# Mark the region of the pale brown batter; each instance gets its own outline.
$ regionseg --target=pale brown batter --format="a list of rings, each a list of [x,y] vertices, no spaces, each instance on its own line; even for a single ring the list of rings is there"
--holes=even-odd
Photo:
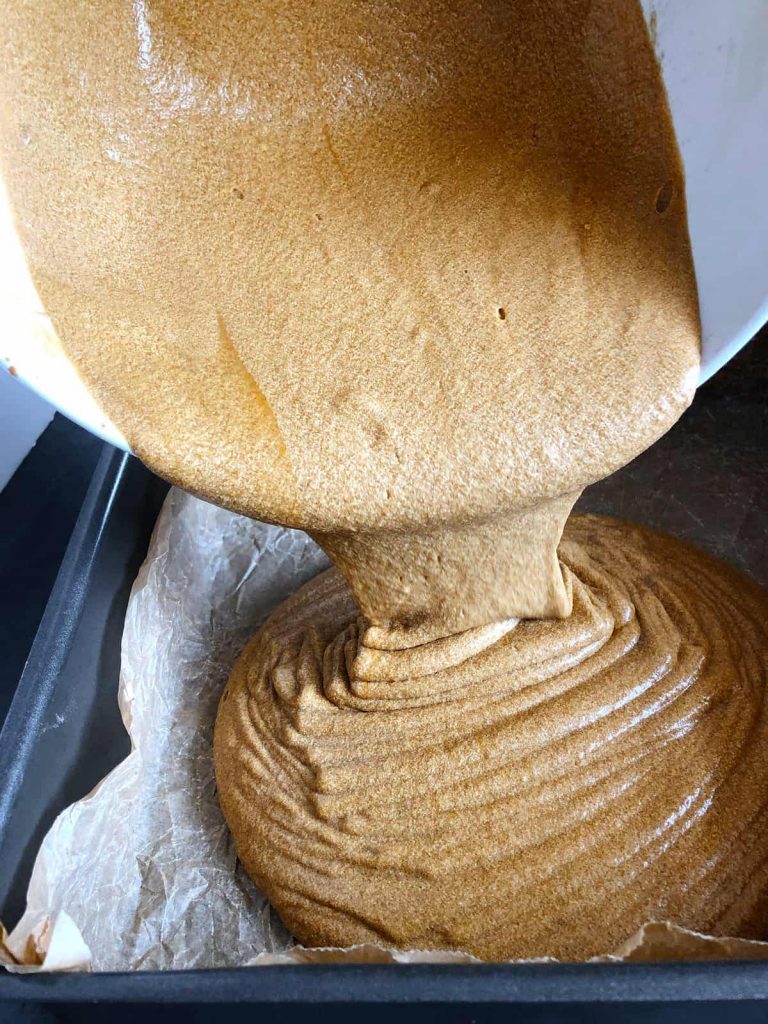
[[[554,553],[563,524],[579,490],[625,463],[667,429],[689,403],[697,378],[699,330],[679,159],[655,61],[637,0],[374,0],[280,0],[157,0],[27,3],[11,0],[0,24],[2,163],[33,277],[68,352],[135,451],[160,474],[235,510],[311,530],[337,560],[374,625],[438,636],[514,615],[565,615],[570,609]]]
[[[691,400],[697,376],[699,329],[680,164],[658,71],[637,0],[373,0],[280,0],[148,0],[34,4],[11,0],[0,24],[0,138],[3,170],[36,286],[69,354],[134,449],[159,473],[229,508],[309,530],[336,561],[363,616],[345,650],[350,662],[318,669],[315,658],[341,656],[333,638],[354,615],[338,576],[316,583],[282,613],[241,662],[220,719],[216,757],[223,805],[244,860],[304,940],[346,943],[358,938],[470,948],[490,957],[542,950],[576,956],[627,935],[652,902],[645,880],[656,878],[655,906],[686,923],[703,922],[702,900],[678,911],[680,893],[709,871],[710,835],[726,836],[726,795],[711,805],[698,831],[668,826],[682,857],[650,851],[644,871],[616,868],[616,918],[594,902],[570,938],[559,929],[585,898],[584,837],[569,824],[586,784],[575,738],[568,772],[553,739],[573,726],[574,659],[582,656],[588,679],[599,679],[605,648],[626,634],[599,602],[650,584],[635,574],[646,556],[621,528],[615,564],[597,554],[598,526],[585,555],[617,575],[608,589],[561,567],[556,552],[563,525],[581,489],[625,463],[669,428]],[[647,817],[625,814],[609,783],[593,785],[589,834],[596,848],[631,850],[676,794],[642,784]],[[503,754],[506,696],[542,673],[551,680],[529,725],[513,703],[520,753],[536,748],[552,819],[537,820],[518,761]],[[452,813],[444,831],[441,792],[459,801],[472,760],[489,760],[483,792],[520,793],[517,805]],[[722,890],[746,935],[757,929],[763,891],[735,858]],[[513,822],[529,836],[562,834],[550,876],[547,844],[515,865],[488,866]],[[633,653],[605,671],[606,713],[615,716],[648,675]],[[716,646],[700,677],[705,692],[738,692],[742,660]],[[623,750],[598,727],[586,763],[602,758],[606,777],[627,770]],[[725,758],[730,737],[721,729],[709,761],[688,763],[686,799]],[[679,746],[648,742],[648,778],[676,771]],[[676,648],[652,615],[642,623],[646,661]],[[691,615],[673,618],[684,646],[704,613],[688,583]],[[384,837],[377,809],[390,806],[401,815]],[[648,730],[663,730],[664,712],[651,703]],[[765,789],[738,774],[756,807]],[[597,692],[591,682],[582,694],[589,722]],[[602,644],[589,661],[581,628]],[[546,664],[533,669],[539,635],[547,648]],[[551,877],[569,878],[554,907]],[[490,921],[509,916],[494,945]],[[743,744],[759,760],[760,733]],[[317,698],[320,676],[337,689]],[[444,844],[425,868],[438,832]],[[263,847],[266,820],[276,825]]]
[[[696,931],[764,939],[768,908],[768,594],[733,570],[678,541],[614,520],[579,515],[569,520],[560,553],[573,592],[573,613],[568,620],[509,623],[504,637],[460,663],[437,642],[421,652],[415,673],[403,679],[397,660],[368,661],[357,610],[335,569],[316,578],[278,609],[243,653],[221,701],[215,748],[221,804],[235,831],[240,858],[301,941],[323,947],[373,941],[407,949],[456,948],[490,959],[549,956],[576,960],[616,949],[648,920],[671,920]]]

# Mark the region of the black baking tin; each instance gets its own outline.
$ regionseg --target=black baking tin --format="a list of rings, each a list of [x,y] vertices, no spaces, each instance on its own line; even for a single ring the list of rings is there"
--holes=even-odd
[[[234,1021],[321,1019],[452,1021],[680,1021],[688,1012],[699,1021],[722,1021],[724,1012],[741,1021],[768,1020],[768,963],[757,961],[695,964],[537,965],[308,965],[180,972],[12,975],[0,969],[0,1020],[46,1021],[137,1020]],[[116,702],[122,625],[131,585],[147,549],[151,531],[167,488],[134,459],[105,446],[0,738],[0,919],[12,925],[21,913],[32,863],[41,840],[59,810],[87,793],[129,750]]]

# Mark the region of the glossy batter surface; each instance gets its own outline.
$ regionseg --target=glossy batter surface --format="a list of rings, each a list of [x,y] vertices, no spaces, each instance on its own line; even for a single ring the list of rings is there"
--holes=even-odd
[[[241,859],[296,935],[307,945],[332,946],[373,941],[404,948],[458,948],[492,960],[544,956],[579,959],[613,950],[649,920],[669,920],[704,933],[764,938],[768,903],[768,593],[701,552],[652,531],[594,516],[576,516],[566,526],[560,552],[575,609],[569,620],[511,623],[475,640],[466,660],[456,661],[456,648],[436,642],[408,656],[368,650],[350,593],[333,569],[312,581],[275,612],[241,656],[222,700],[214,743],[220,796]]]
[[[68,353],[136,452],[163,476],[234,510],[311,530],[341,566],[370,622],[385,629],[442,635],[509,616],[567,615],[569,607],[555,553],[564,518],[580,489],[624,463],[666,431],[690,401],[697,378],[699,329],[680,164],[661,82],[637,0],[374,0],[280,0],[157,0],[28,3],[10,0],[0,23],[0,158],[34,280]]]

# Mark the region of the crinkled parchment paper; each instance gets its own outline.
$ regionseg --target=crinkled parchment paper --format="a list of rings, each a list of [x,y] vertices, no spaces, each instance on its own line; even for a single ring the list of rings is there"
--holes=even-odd
[[[240,867],[217,802],[211,748],[213,725],[219,697],[239,650],[275,606],[328,563],[321,551],[302,533],[246,520],[173,489],[166,500],[146,559],[132,591],[124,626],[119,702],[132,743],[131,753],[87,797],[62,812],[43,841],[30,883],[26,913],[10,936],[0,930],[0,961],[12,970],[125,970],[220,967],[252,964],[349,960],[371,962],[428,960],[467,961],[473,958],[456,952],[394,952],[367,945],[345,951],[298,948],[271,907]],[[605,960],[768,958],[768,943],[700,936],[664,923],[651,923]]]

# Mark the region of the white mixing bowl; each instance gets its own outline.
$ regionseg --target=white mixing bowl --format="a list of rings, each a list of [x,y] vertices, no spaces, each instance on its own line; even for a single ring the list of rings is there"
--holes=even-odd
[[[768,0],[641,0],[663,72],[686,174],[689,221],[701,308],[703,335],[701,382],[707,379],[740,349],[768,319]],[[124,438],[96,404],[62,350],[29,276],[4,193],[0,192],[0,363],[75,421],[120,447],[127,447]]]

